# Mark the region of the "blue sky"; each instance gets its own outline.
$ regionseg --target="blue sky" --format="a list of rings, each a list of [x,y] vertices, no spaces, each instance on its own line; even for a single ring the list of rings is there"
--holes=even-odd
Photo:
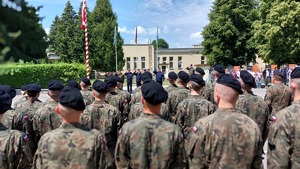
[[[166,40],[171,48],[186,47],[190,47],[194,44],[198,44],[202,42],[202,38],[201,34],[203,27],[209,23],[208,18],[208,14],[212,6],[213,0],[111,0],[113,10],[118,16],[119,31],[124,39],[124,44],[133,44],[135,36],[135,27],[138,27],[138,44],[144,44],[156,39],[156,28],[159,27],[159,37]],[[53,20],[56,15],[60,16],[66,4],[67,0],[28,0],[28,4],[35,6],[43,5],[43,7],[40,11],[40,16],[46,17],[42,22],[44,29],[48,32]],[[70,0],[70,1],[76,12],[78,11],[81,1],[82,0]],[[97,0],[87,0],[87,5],[92,12]]]

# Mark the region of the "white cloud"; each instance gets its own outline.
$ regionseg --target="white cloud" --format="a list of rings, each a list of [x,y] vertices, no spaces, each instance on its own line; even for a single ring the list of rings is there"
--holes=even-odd
[[[163,33],[169,33],[169,27],[168,26],[164,26],[163,29]]]
[[[127,31],[127,27],[125,26],[121,27],[118,27],[118,31],[121,33],[126,33]]]
[[[45,31],[48,36],[50,32],[50,28],[44,28]]]
[[[202,37],[202,33],[200,32],[194,32],[196,33],[191,33],[189,38],[192,40],[194,40],[195,38],[195,40],[203,38]]]

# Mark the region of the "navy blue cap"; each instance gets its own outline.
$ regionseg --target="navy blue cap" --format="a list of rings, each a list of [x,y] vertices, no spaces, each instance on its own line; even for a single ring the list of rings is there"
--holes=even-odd
[[[144,72],[141,76],[141,80],[144,81],[147,79],[152,79],[152,74],[149,72]]]
[[[13,87],[6,85],[0,85],[0,89],[4,90],[5,92],[9,94],[12,99],[16,96],[16,91]]]
[[[246,70],[242,70],[241,72],[240,70],[240,77],[243,81],[244,83],[250,86],[255,88],[256,86],[255,78]]]
[[[113,87],[117,86],[117,81],[115,77],[111,76],[110,76],[105,79],[105,83],[110,87]]]
[[[124,83],[124,79],[121,77],[116,77],[117,82],[122,83]]]
[[[79,90],[80,90],[80,88],[79,83],[75,80],[73,80],[71,79],[67,81],[67,86],[70,86],[75,88]]]
[[[28,84],[27,87],[27,91],[29,92],[33,92],[37,93],[41,92],[41,86],[40,85],[36,83],[31,83],[33,84]]]
[[[190,77],[190,81],[196,82],[198,84],[202,86],[205,86],[205,82],[201,76],[197,74],[192,74]]]
[[[189,75],[184,71],[180,71],[178,74],[179,79],[183,81],[184,82],[189,82]]]
[[[104,82],[100,80],[96,80],[93,84],[92,88],[96,91],[100,93],[107,93],[108,91],[108,85]]]
[[[87,77],[83,77],[81,80],[84,84],[89,85],[91,85],[91,83],[89,79]]]
[[[168,75],[169,80],[170,79],[174,79],[175,81],[178,77],[178,76],[175,72],[170,72]]]
[[[27,85],[23,85],[21,88],[21,91],[27,91]]]
[[[296,69],[295,67],[291,73],[291,79],[300,78],[300,67],[296,67]]]
[[[143,98],[149,103],[153,105],[157,105],[166,101],[167,101],[168,97],[168,94],[160,84],[152,80],[148,79],[143,83],[143,84],[141,88]]]
[[[51,80],[48,84],[48,89],[51,90],[62,90],[64,87],[63,83],[59,80]]]
[[[12,100],[11,96],[3,90],[0,89],[0,114],[2,114],[6,112],[7,110],[11,108]]]
[[[201,68],[197,67],[195,71],[203,75],[205,74],[204,70]]]
[[[221,74],[224,74],[225,72],[225,71],[224,67],[220,64],[216,64],[213,68],[213,69]]]
[[[85,109],[85,105],[82,94],[80,92],[78,89],[70,86],[66,86],[61,92],[59,98],[59,103],[64,106],[67,107],[71,108],[75,110],[82,111]]]
[[[284,76],[279,70],[275,70],[277,71],[274,71],[274,77],[276,75],[281,77],[284,78]]]
[[[224,85],[233,89],[237,91],[238,91],[239,94],[243,94],[243,92],[241,88],[241,86],[238,80],[232,77],[231,75],[227,74],[224,74],[220,75],[216,82],[217,83],[223,85]]]

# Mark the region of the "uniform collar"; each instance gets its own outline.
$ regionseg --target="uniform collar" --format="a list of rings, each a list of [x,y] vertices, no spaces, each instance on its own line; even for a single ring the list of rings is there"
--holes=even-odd
[[[94,100],[93,104],[107,104],[107,101],[103,100]]]
[[[0,131],[7,130],[8,128],[0,122]]]
[[[292,104],[300,104],[300,100],[295,100],[297,101],[293,101]]]
[[[60,127],[60,128],[67,129],[77,128],[81,128],[83,125],[78,122],[76,123],[62,123]]]
[[[144,113],[144,111],[140,117],[145,118],[149,118],[158,119],[162,119],[158,116],[160,115],[154,114]]]

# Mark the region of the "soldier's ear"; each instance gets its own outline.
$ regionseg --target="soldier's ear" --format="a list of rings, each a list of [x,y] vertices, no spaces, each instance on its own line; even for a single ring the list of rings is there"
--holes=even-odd
[[[141,97],[141,101],[144,106],[145,102],[145,101],[143,97]]]
[[[56,106],[55,112],[60,115],[60,111],[59,106]]]

